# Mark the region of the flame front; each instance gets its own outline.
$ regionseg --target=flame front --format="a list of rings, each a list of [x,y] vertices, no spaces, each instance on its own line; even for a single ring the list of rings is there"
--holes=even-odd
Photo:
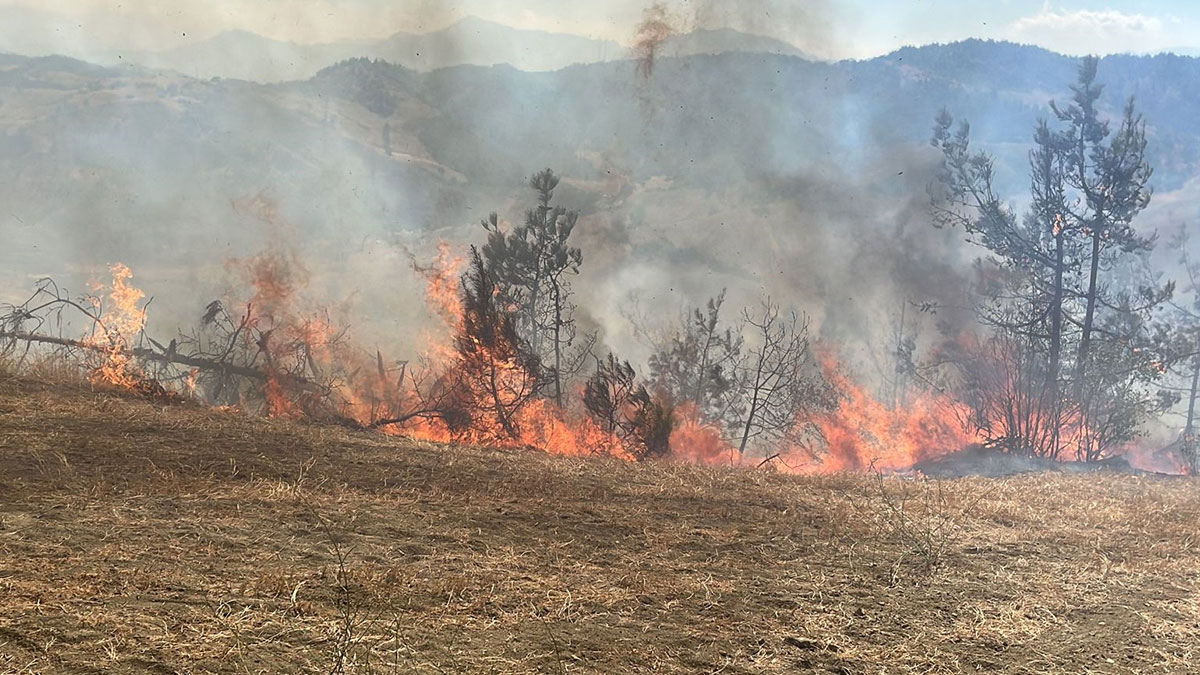
[[[426,299],[431,313],[444,321],[444,331],[431,331],[423,359],[426,369],[418,377],[415,364],[385,361],[381,352],[372,354],[356,349],[326,311],[305,310],[301,292],[307,273],[292,256],[277,251],[230,264],[244,272],[255,290],[246,305],[245,330],[234,335],[264,374],[260,390],[268,416],[312,418],[315,410],[333,408],[340,417],[385,433],[432,441],[537,449],[565,456],[606,455],[632,461],[637,458],[618,434],[605,430],[575,406],[560,407],[537,395],[520,405],[515,403],[535,376],[506,344],[493,345],[463,332],[465,318],[459,276],[463,264],[443,244],[432,266],[414,266],[426,280]],[[1006,432],[1005,421],[969,419],[980,414],[948,394],[925,390],[909,391],[902,406],[887,406],[842,370],[833,352],[820,353],[822,375],[838,394],[832,409],[796,417],[794,430],[767,452],[745,457],[731,440],[732,430],[704,421],[694,405],[685,403],[674,409],[668,460],[708,465],[769,466],[784,472],[806,474],[909,470],[921,462],[980,444],[994,443],[993,434]],[[135,358],[131,341],[145,328],[144,292],[131,285],[132,273],[124,264],[112,265],[112,287],[94,287],[106,300],[95,299],[102,330],[87,342],[102,357],[92,372],[92,381],[132,389],[147,381]],[[1124,453],[1133,464],[1153,470],[1182,472],[1178,459],[1129,446]],[[1058,431],[1066,447],[1088,435],[1076,412],[1060,410]],[[197,392],[200,372],[193,367],[181,381],[189,392]],[[462,369],[490,364],[486,377],[463,377]],[[478,413],[512,404],[511,417]],[[467,346],[454,349],[443,336],[448,330]],[[460,419],[445,413],[447,407],[472,412]],[[476,353],[479,359],[465,360],[462,349]],[[436,397],[441,408],[429,407],[429,398]]]

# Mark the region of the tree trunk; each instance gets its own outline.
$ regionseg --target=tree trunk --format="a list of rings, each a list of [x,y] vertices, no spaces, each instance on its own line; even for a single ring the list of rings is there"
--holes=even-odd
[[[553,298],[555,315],[554,320],[554,353],[555,363],[554,368],[555,402],[561,408],[563,407],[562,390],[562,375],[561,371],[562,349],[561,333],[562,325],[562,299],[557,279],[552,279]]]
[[[488,381],[489,393],[492,398],[498,420],[506,434],[513,440],[518,440],[517,430],[503,399],[498,380],[495,361],[489,355],[488,374]]]
[[[708,366],[708,356],[711,345],[714,326],[713,330],[706,331],[705,343],[701,352],[701,359],[695,391],[693,396],[693,400],[696,405],[698,414],[702,412],[702,404],[705,380]]]
[[[894,409],[903,404],[901,400],[904,388],[901,379],[901,370],[903,365],[901,359],[903,347],[904,329],[906,317],[907,300],[902,301],[898,332],[897,333],[891,400],[891,407]]]
[[[296,386],[317,386],[317,383],[296,375],[274,372],[270,370],[230,364],[215,359],[174,354],[161,354],[141,346],[123,350],[136,359],[167,364],[174,364],[262,381],[272,377]],[[10,339],[28,342],[63,346],[97,352],[110,352],[109,348],[101,344],[95,344],[78,340],[20,332],[0,331],[0,340]]]
[[[1198,392],[1200,388],[1200,355],[1194,359],[1193,373],[1190,391],[1186,423],[1184,432],[1184,436],[1190,439],[1195,434],[1195,410]]]
[[[1087,370],[1087,359],[1089,355],[1091,344],[1091,339],[1098,293],[1098,274],[1102,232],[1099,226],[1093,228],[1089,281],[1086,297],[1087,303],[1078,352],[1078,362],[1076,366],[1076,377],[1075,388],[1077,397],[1082,404],[1084,380]]]
[[[1183,435],[1185,459],[1194,473],[1200,469],[1200,457],[1197,456],[1195,438],[1195,417],[1197,397],[1200,392],[1200,353],[1193,360],[1193,371],[1188,403],[1186,424]],[[1198,347],[1200,347],[1200,341],[1198,341]]]
[[[749,409],[747,410],[746,419],[738,451],[740,455],[744,455],[754,420],[757,415],[760,403],[759,399],[763,384],[761,380],[766,351],[765,345],[763,349],[760,353],[756,367],[752,397]]]
[[[536,274],[535,279],[530,289],[529,302],[527,309],[527,318],[530,333],[529,337],[530,341],[530,346],[534,354],[541,355],[541,332],[538,323],[537,309],[540,298],[541,275],[539,270]]]
[[[1051,318],[1048,375],[1051,391],[1050,447],[1049,454],[1052,458],[1057,458],[1060,452],[1061,422],[1061,398],[1060,383],[1063,313],[1062,309],[1064,290],[1064,233],[1059,225],[1059,230],[1055,235],[1055,274],[1051,307]]]
[[[538,304],[540,300],[540,293],[543,282],[543,275],[545,267],[545,246],[544,238],[548,236],[546,223],[548,211],[547,206],[543,205],[539,207],[539,217],[541,221],[538,225],[540,232],[534,232],[536,244],[533,252],[534,266],[534,276],[530,285],[527,311],[530,331],[530,344],[534,353],[540,356],[542,352],[541,332],[538,322]]]

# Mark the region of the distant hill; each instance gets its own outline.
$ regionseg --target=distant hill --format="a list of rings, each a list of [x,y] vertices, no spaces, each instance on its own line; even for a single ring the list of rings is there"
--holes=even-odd
[[[616,42],[542,31],[517,29],[469,16],[441,31],[425,34],[399,33],[369,47],[361,56],[379,58],[416,70],[429,70],[460,65],[489,65],[506,64],[520,70],[535,71],[555,70],[572,64],[599,62],[621,58],[626,50]]]
[[[631,58],[631,50],[615,42],[534,30],[517,29],[469,16],[446,28],[425,34],[399,32],[383,40],[304,44],[277,41],[244,31],[229,31],[197,43],[159,52],[128,52],[110,55],[110,63],[128,63],[174,71],[200,78],[218,77],[263,82],[276,82],[307,79],[325,67],[354,57],[381,59],[406,68],[423,71],[463,65],[509,65],[522,71],[551,71],[575,64],[598,63]],[[781,41],[728,29],[704,30],[673,36],[664,42],[660,51],[664,57],[743,52],[804,56],[800,50]]]
[[[422,34],[399,32],[385,39],[309,44],[278,41],[244,31],[227,31],[200,42],[157,52],[128,52],[110,55],[110,61],[175,71],[200,78],[218,77],[263,82],[274,82],[307,79],[323,68],[339,61],[359,57],[382,59],[411,69],[427,70],[460,65],[490,65],[505,63],[523,70],[554,70],[574,63],[602,61],[623,56],[626,50],[617,43],[543,31],[516,29],[472,17],[468,17],[444,29]]]
[[[205,79],[216,77],[267,82],[308,78],[318,69],[327,64],[355,56],[369,48],[367,43],[344,42],[327,44],[303,44],[273,40],[250,32],[236,30],[224,32],[200,42],[157,52],[123,52],[112,55],[109,60],[178,72],[190,76]]]
[[[727,28],[720,29],[699,29],[686,33],[672,36],[664,41],[659,52],[665,57],[677,57],[697,55],[709,55],[738,52],[787,55],[813,59],[814,57],[788,43],[768,37],[754,35]]]

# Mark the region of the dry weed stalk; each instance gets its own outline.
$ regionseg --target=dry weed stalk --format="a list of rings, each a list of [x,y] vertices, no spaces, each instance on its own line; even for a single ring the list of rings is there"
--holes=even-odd
[[[892,581],[896,582],[906,558],[914,558],[918,562],[917,571],[929,573],[942,566],[961,535],[964,521],[959,510],[951,511],[950,503],[942,481],[924,476],[894,481],[896,488],[890,488],[883,473],[873,468],[871,500],[859,503],[852,501],[859,512],[873,520],[884,539],[896,540],[903,544],[906,550],[892,568]]]
[[[307,482],[316,462],[314,457],[302,464],[295,481],[287,486],[287,490],[300,507],[317,525],[324,539],[327,552],[332,556],[334,564],[332,588],[333,593],[334,623],[328,641],[330,652],[329,675],[340,675],[353,672],[369,674],[409,672],[401,664],[401,655],[409,651],[403,637],[401,615],[386,602],[374,602],[363,583],[359,582],[350,561],[355,548],[346,545],[344,535],[339,535],[332,520],[321,514],[315,497],[310,493]],[[301,583],[291,593],[291,605],[298,608]]]

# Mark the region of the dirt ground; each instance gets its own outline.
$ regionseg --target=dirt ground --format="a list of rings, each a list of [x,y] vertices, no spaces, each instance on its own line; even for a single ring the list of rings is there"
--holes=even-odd
[[[757,471],[547,457],[539,453],[436,446],[335,428],[249,418],[235,412],[165,404],[6,377],[0,381],[0,672],[365,672],[720,673],[1200,672],[1200,484],[1192,479],[1110,475],[1042,475],[938,482],[846,476],[802,478]]]

